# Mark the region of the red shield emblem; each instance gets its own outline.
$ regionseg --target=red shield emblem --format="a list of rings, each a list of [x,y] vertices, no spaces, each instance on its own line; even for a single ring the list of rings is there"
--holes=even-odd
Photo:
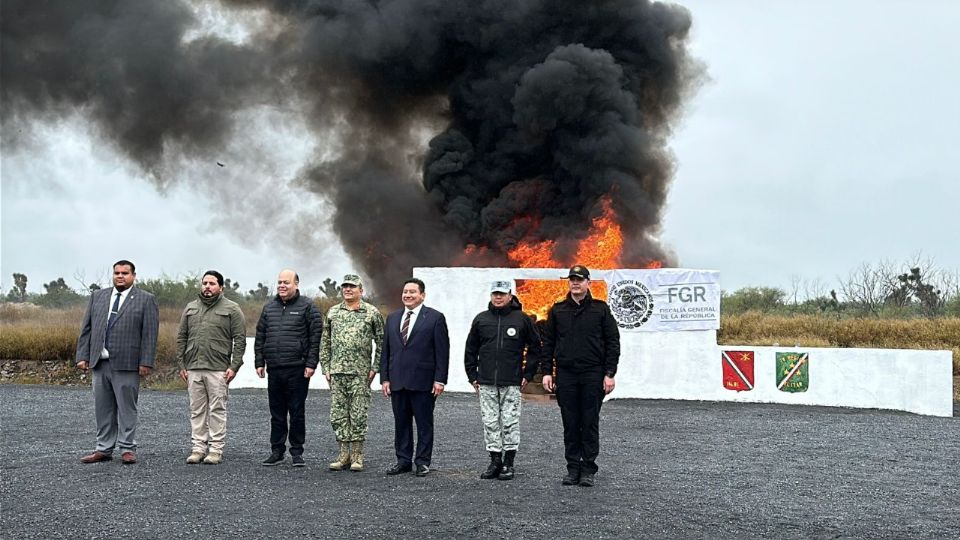
[[[724,388],[734,391],[751,391],[754,387],[754,351],[721,351],[722,356],[721,359],[722,363],[723,383]]]

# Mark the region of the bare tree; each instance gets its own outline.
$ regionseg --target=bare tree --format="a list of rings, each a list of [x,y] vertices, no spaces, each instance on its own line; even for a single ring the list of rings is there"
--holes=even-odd
[[[904,263],[895,264],[888,260],[882,260],[875,265],[865,263],[855,270],[845,279],[840,279],[840,290],[845,301],[850,308],[865,314],[880,315],[883,308],[909,309],[927,316],[942,314],[951,294],[959,288],[957,271],[950,273],[937,265],[933,258],[918,254]]]
[[[87,292],[91,293],[102,288],[102,276],[95,281],[88,281],[85,270],[78,268],[73,272],[73,280],[79,284],[76,292]]]
[[[796,306],[799,304],[799,293],[801,288],[802,280],[801,276],[794,274],[791,277],[791,284],[790,291],[787,296],[792,299],[792,304]]]
[[[826,297],[828,293],[828,289],[827,286],[820,277],[818,277],[811,280],[804,280],[803,285],[805,300],[811,300]]]
[[[846,279],[840,279],[840,291],[846,302],[863,313],[878,316],[896,284],[896,274],[893,270],[893,265],[889,261],[883,260],[875,266],[869,263],[864,263],[859,267],[851,272]]]
[[[904,270],[896,274],[896,283],[887,299],[888,304],[900,307],[916,306],[924,315],[931,316],[941,314],[946,304],[946,297],[944,287],[949,274],[939,267],[931,257],[922,257],[918,253]]]
[[[952,273],[946,272],[943,273],[942,282],[945,298],[947,301],[960,297],[960,270],[956,270]]]

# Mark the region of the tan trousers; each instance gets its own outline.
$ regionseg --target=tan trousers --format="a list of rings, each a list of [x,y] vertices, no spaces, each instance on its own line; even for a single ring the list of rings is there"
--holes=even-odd
[[[191,429],[192,448],[193,452],[222,454],[224,445],[227,416],[226,406],[228,394],[228,387],[223,371],[201,370],[188,370],[187,384],[190,403]]]

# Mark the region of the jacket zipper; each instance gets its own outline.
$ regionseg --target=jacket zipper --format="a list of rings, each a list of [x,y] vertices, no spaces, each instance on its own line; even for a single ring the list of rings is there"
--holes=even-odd
[[[497,386],[498,384],[498,380],[499,362],[502,346],[501,323],[502,315],[498,314],[497,339],[497,349],[494,361],[495,362],[494,385]]]

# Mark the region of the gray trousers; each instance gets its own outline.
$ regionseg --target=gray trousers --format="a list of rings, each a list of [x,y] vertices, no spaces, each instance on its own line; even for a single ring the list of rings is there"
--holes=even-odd
[[[138,418],[137,403],[139,391],[139,371],[113,371],[107,360],[100,360],[93,372],[93,388],[95,400],[95,411],[97,427],[97,440],[96,451],[112,453],[116,445],[121,452],[136,451],[135,435]]]
[[[480,385],[479,392],[481,415],[484,431],[484,439],[486,450],[492,452],[501,452],[505,450],[517,450],[520,442],[520,420],[522,399],[520,386],[506,386]]]

